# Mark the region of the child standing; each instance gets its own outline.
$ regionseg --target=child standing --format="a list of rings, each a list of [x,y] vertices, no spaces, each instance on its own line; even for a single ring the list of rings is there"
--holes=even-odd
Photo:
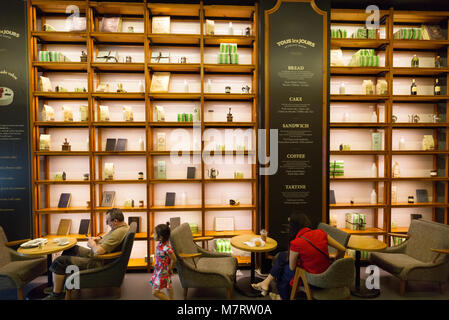
[[[169,242],[170,232],[169,223],[165,224],[160,224],[155,227],[154,240],[159,241],[156,247],[154,272],[152,278],[149,282],[153,287],[153,295],[162,300],[173,300],[173,291],[171,277],[173,273],[173,268],[176,262],[176,257]],[[160,290],[165,288],[168,290],[169,296],[168,296]]]

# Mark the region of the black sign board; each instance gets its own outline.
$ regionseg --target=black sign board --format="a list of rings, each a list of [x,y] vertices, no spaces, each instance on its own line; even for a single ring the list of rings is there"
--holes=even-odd
[[[325,168],[327,148],[326,136],[327,84],[327,13],[317,8],[313,1],[279,0],[273,9],[265,11],[265,86],[266,129],[278,129],[278,151],[270,147],[271,164],[277,152],[277,173],[266,176],[266,222],[268,221],[269,236],[278,240],[279,245],[278,249],[285,250],[288,244],[286,230],[289,214],[294,210],[306,213],[314,224],[326,219],[326,191]]]
[[[28,74],[26,1],[15,0],[8,2],[7,7],[0,10],[0,140],[0,224],[4,229],[9,241],[31,237],[31,217],[30,166],[28,94]]]

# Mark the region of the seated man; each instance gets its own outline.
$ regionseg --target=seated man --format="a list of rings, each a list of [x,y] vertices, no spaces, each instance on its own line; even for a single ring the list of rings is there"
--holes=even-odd
[[[53,292],[44,300],[58,300],[64,298],[63,291],[66,273],[66,268],[71,265],[77,266],[79,270],[83,270],[98,267],[103,264],[103,260],[99,259],[95,259],[95,256],[114,252],[120,250],[120,245],[128,232],[129,227],[124,220],[124,215],[120,209],[114,208],[106,212],[106,223],[110,226],[111,230],[103,237],[89,237],[87,244],[90,249],[79,246],[75,246],[63,252],[61,256],[55,259],[49,269],[53,274]]]

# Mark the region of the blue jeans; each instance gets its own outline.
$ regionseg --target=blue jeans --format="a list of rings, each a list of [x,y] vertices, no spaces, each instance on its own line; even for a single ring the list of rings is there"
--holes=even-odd
[[[270,270],[270,274],[276,279],[277,285],[277,289],[279,294],[283,300],[289,300],[291,292],[291,288],[290,283],[291,279],[295,276],[295,270],[291,270],[289,267],[288,255],[288,251],[284,251],[279,253],[277,258],[274,262],[272,269]]]

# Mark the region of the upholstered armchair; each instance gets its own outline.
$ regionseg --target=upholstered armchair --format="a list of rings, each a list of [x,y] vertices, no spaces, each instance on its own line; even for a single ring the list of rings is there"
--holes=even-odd
[[[45,258],[34,258],[22,256],[10,248],[9,247],[21,244],[31,239],[8,242],[6,235],[2,227],[0,225],[0,290],[15,289],[17,290],[17,297],[20,301],[24,299],[23,288],[25,285],[34,279],[43,274],[47,271],[47,264]]]
[[[401,280],[400,287],[400,294],[404,296],[406,289],[407,281],[431,281],[439,283],[441,293],[445,292],[445,285],[447,281],[449,273],[449,255],[442,252],[449,250],[449,226],[434,222],[420,219],[418,220],[412,220],[408,232],[407,240],[398,246],[390,247],[381,252],[373,252],[370,256],[370,263],[376,265],[397,277]]]
[[[171,232],[170,240],[177,258],[177,269],[180,281],[184,291],[184,299],[187,299],[188,288],[204,288],[219,287],[226,288],[226,298],[230,300],[235,279],[237,260],[233,257],[227,254],[208,251],[195,244],[190,227],[188,223],[184,223]]]
[[[74,283],[74,278],[79,276],[80,289],[91,288],[117,288],[118,296],[119,298],[121,295],[121,287],[126,272],[134,241],[137,225],[134,221],[130,226],[129,230],[122,243],[121,250],[122,251],[96,256],[97,259],[108,260],[113,260],[101,267],[84,270],[74,273],[67,277],[66,282],[69,283]],[[72,290],[66,289],[66,300],[71,300]]]

